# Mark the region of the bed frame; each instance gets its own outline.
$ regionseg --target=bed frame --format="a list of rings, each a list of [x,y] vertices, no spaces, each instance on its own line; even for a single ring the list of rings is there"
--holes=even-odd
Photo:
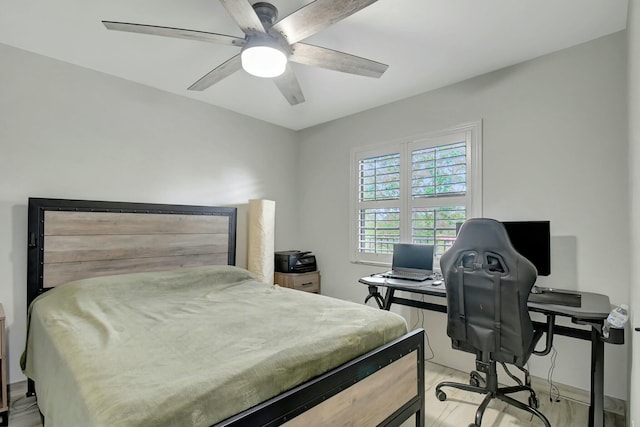
[[[235,265],[237,208],[35,198],[30,198],[28,212],[28,250],[27,305],[44,292],[60,284],[89,277],[220,264]],[[414,414],[416,426],[424,426],[424,330],[416,330],[305,383],[221,422],[215,426],[274,426],[341,425],[364,426],[381,425],[398,426]],[[35,394],[34,383],[29,379],[29,395]]]

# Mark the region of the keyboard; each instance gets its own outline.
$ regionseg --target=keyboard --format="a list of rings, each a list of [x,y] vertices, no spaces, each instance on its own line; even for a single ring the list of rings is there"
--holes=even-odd
[[[386,278],[391,278],[403,280],[420,281],[424,281],[430,278],[431,275],[426,273],[413,272],[397,271],[390,271],[381,275]]]

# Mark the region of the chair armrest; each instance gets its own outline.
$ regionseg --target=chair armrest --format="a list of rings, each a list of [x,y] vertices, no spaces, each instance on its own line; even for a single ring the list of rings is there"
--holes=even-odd
[[[544,356],[549,354],[553,346],[553,332],[555,324],[555,314],[546,314],[547,321],[546,322],[545,329],[540,328],[535,330],[535,336],[539,338],[541,337],[542,333],[546,333],[546,338],[545,349],[538,351],[534,349],[533,354],[540,356]]]

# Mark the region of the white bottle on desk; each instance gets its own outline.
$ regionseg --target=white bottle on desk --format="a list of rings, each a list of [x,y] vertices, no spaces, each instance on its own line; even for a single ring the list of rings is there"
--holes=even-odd
[[[608,339],[611,327],[616,328],[623,329],[628,320],[628,307],[626,304],[622,304],[611,311],[606,320],[603,329],[603,337]]]

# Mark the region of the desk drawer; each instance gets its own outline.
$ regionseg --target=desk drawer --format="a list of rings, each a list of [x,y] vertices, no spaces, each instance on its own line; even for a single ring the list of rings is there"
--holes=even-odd
[[[315,293],[320,293],[320,274],[318,270],[313,272],[305,273],[275,273],[274,278],[274,283],[281,286],[303,291]]]

